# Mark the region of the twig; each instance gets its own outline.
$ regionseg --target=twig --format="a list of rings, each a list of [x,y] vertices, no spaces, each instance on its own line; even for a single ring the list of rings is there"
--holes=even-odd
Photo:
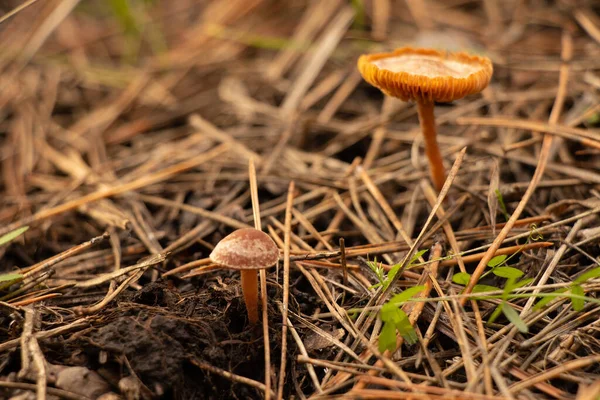
[[[47,394],[59,397],[68,400],[93,400],[89,398],[69,391],[50,387],[45,388]],[[36,390],[37,388],[36,384],[25,383],[21,382],[12,382],[0,381],[0,387],[11,388],[15,389],[28,390]]]
[[[38,342],[33,333],[38,316],[33,306],[25,307],[25,319],[23,327],[23,332],[21,338],[21,355],[22,367],[18,374],[19,378],[36,379],[36,384],[37,400],[46,400],[47,381],[46,368],[46,362],[39,346]]]
[[[309,357],[306,349],[300,337],[289,318],[286,321],[286,325],[288,325],[293,338],[297,345],[299,350],[300,354],[306,357]],[[316,391],[321,394],[323,391],[320,385],[318,378],[314,369],[312,365],[308,364],[307,367],[308,372]],[[283,314],[283,305],[279,303],[278,306]]]
[[[39,0],[28,0],[21,4],[10,11],[1,17],[0,18],[0,24],[1,24],[16,14],[38,1]]]
[[[265,269],[260,269],[259,273],[260,277],[262,312],[262,319],[265,363],[265,397],[268,398],[271,396],[271,375],[270,352],[270,345],[268,325],[268,310],[266,277],[266,273]],[[260,213],[260,206],[258,196],[258,188],[254,158],[249,158],[249,179],[252,207],[255,229],[262,230],[262,228]]]
[[[285,226],[284,237],[283,275],[283,288],[282,311],[282,328],[281,357],[279,379],[276,398],[279,400],[283,399],[283,394],[286,370],[287,352],[287,327],[289,300],[289,284],[290,262],[290,254],[291,226],[294,192],[295,188],[292,180],[288,187],[288,192],[284,226]]]
[[[539,383],[558,377],[562,374],[594,364],[600,363],[600,355],[595,355],[575,359],[562,363],[555,367],[532,376],[528,379],[514,384],[509,387],[510,393],[517,393]]]
[[[109,238],[108,232],[103,234],[103,235],[95,237],[88,241],[73,247],[61,253],[39,263],[24,269],[24,282],[31,281],[35,275],[39,275],[47,271],[60,262],[68,258],[78,254],[88,249],[104,240]]]
[[[137,271],[135,272],[123,282],[113,291],[108,293],[103,300],[96,304],[92,306],[88,307],[74,307],[73,311],[81,315],[91,314],[95,313],[99,311],[112,301],[124,290],[131,284],[137,281],[143,275],[144,271]]]
[[[261,383],[256,381],[230,372],[211,365],[205,362],[198,360],[194,358],[189,358],[190,363],[202,369],[221,376],[232,381],[244,384],[255,388],[265,393],[265,397],[269,398],[273,396],[267,396],[267,389],[265,385]]]

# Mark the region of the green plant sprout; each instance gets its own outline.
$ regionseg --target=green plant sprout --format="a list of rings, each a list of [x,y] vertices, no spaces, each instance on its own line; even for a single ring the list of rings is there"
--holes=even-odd
[[[532,282],[532,278],[521,280],[517,280],[523,276],[523,272],[516,268],[505,265],[516,253],[509,257],[503,255],[499,255],[492,258],[486,265],[491,269],[484,273],[481,278],[492,273],[501,278],[507,279],[506,283],[502,289],[494,286],[479,284],[475,285],[472,293],[479,293],[500,290],[502,291],[501,302],[492,313],[486,324],[490,325],[503,313],[506,318],[518,328],[520,332],[524,333],[528,332],[528,328],[508,301],[511,297],[511,292]],[[471,274],[464,272],[459,272],[452,277],[453,282],[463,286],[467,285],[471,278]],[[486,299],[486,297],[479,297],[475,299]]]
[[[376,276],[378,283],[375,284],[370,287],[370,289],[375,289],[379,287],[383,286],[386,279],[386,276],[385,271],[382,265],[382,264],[377,262],[377,258],[375,258],[374,261],[367,261],[366,263],[367,265]]]
[[[386,275],[381,263],[377,264],[377,260],[375,257],[374,261],[367,261],[367,264],[374,273],[378,279],[378,283],[374,284],[369,288],[374,289],[380,287],[382,287],[385,291],[389,285],[394,279],[400,269],[402,265],[401,263],[395,264],[389,271]],[[408,264],[407,268],[410,268],[421,256],[427,252],[425,248],[424,250],[419,250],[411,259]]]
[[[400,307],[414,296],[424,290],[425,286],[416,286],[407,289],[393,297],[381,307],[380,313],[380,317],[383,323],[383,326],[379,336],[379,351],[384,352],[386,349],[392,352],[396,350],[396,330],[401,335],[408,344],[412,344],[416,343],[418,338],[415,330],[411,324],[407,315]]]
[[[394,296],[387,302],[382,307],[380,311],[380,317],[383,323],[379,338],[379,348],[382,352],[386,350],[395,351],[396,347],[396,331],[400,334],[408,344],[414,344],[417,340],[417,335],[405,312],[400,309],[401,305],[415,295],[423,290],[425,286],[416,286],[405,290],[401,293]],[[372,262],[367,262],[368,266],[375,274],[379,282],[370,288],[375,288],[382,287],[385,291],[394,279],[402,266],[402,263],[395,264],[386,275],[382,265],[376,259]],[[424,249],[416,252],[408,263],[407,268],[414,264],[428,250]]]
[[[6,274],[0,274],[0,290],[8,287],[22,280],[24,275],[17,273],[8,273]],[[27,225],[0,236],[0,246],[7,244],[21,235],[29,229]]]
[[[501,300],[488,319],[487,324],[491,324],[502,314],[522,333],[528,333],[528,327],[517,312],[509,302],[510,299],[537,297],[541,299],[536,303],[534,310],[540,309],[558,297],[569,297],[574,311],[582,311],[586,301],[600,304],[600,301],[586,296],[582,285],[589,280],[600,277],[600,267],[589,270],[578,277],[569,287],[560,289],[549,293],[525,294],[514,293],[516,290],[530,284],[535,279],[531,278],[519,280],[525,274],[520,270],[509,265],[507,263],[521,251],[518,251],[511,255],[499,255],[492,258],[487,264],[488,270],[483,274],[482,278],[490,274],[507,280],[502,288],[490,285],[480,284],[475,285],[471,298],[475,300],[486,300],[497,299]],[[416,286],[407,289],[392,298],[380,308],[380,315],[383,325],[379,337],[379,351],[396,351],[396,333],[400,334],[408,344],[415,344],[418,337],[405,312],[399,308],[406,303],[415,302],[443,301],[454,297],[430,299],[421,298],[415,299],[415,295],[424,290],[424,286]],[[385,291],[400,269],[401,264],[394,265],[387,274],[381,263],[376,260],[366,262],[377,278],[378,282],[370,288],[382,287]],[[471,279],[471,274],[464,272],[455,273],[451,281],[465,287]],[[527,243],[543,239],[535,224],[531,224]],[[417,261],[427,250],[420,250],[411,259],[407,268],[418,265]],[[477,293],[501,292],[501,295],[477,295]],[[441,260],[452,257],[445,257]]]
[[[515,299],[537,297],[545,300],[543,305],[535,304],[539,308],[556,298],[568,298],[572,301],[587,302],[600,305],[600,299],[589,297],[567,290],[559,290],[548,293],[514,293],[515,290],[531,283],[534,279],[527,279],[519,281],[513,278],[509,278],[503,290],[493,286],[483,285],[477,285],[477,289],[466,297],[476,300],[486,300],[499,299],[503,300],[496,308],[489,319],[488,324],[493,322],[501,313],[523,333],[528,333],[528,327],[520,317],[518,312],[507,302],[511,299]],[[455,300],[463,295],[456,295],[433,298],[414,298],[414,296],[423,290],[424,286],[418,286],[407,289],[395,296],[380,308],[380,317],[384,323],[380,333],[378,346],[380,351],[396,351],[396,330],[410,344],[415,344],[418,338],[407,316],[399,307],[404,304],[414,302],[433,302]],[[600,266],[583,274],[576,281],[578,286],[590,279],[600,277]],[[366,309],[360,308],[355,308],[347,311],[350,315],[356,315]],[[485,294],[477,295],[475,291]],[[492,294],[498,291],[502,294]]]
[[[570,286],[570,287],[559,289],[550,293],[559,295],[562,294],[570,293],[578,297],[570,297],[572,308],[576,311],[582,311],[585,305],[584,297],[585,293],[582,285],[589,280],[600,277],[600,267],[597,267],[584,273],[575,279]],[[552,301],[555,297],[544,297],[538,301],[534,307],[534,310],[539,310]]]

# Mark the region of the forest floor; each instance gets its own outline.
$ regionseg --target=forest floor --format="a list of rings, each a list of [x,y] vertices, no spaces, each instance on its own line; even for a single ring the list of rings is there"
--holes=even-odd
[[[334,399],[599,399],[600,388],[600,8],[587,1],[453,0],[402,1],[378,0],[327,0],[101,1],[51,0],[3,3],[0,31],[0,235],[5,235],[0,248],[0,398],[131,399]],[[410,45],[468,52],[489,57],[495,66],[492,82],[482,93],[435,107],[439,141],[449,177],[440,195],[431,186],[415,105],[387,97],[363,81],[355,66],[358,55]],[[213,265],[208,257],[215,244],[236,229],[255,226],[255,220],[281,249],[281,261],[263,275],[265,319],[251,327],[241,292],[239,272]],[[464,288],[472,273],[484,273],[474,295]],[[27,4],[13,16],[5,13],[19,4]],[[394,311],[395,326],[382,310]]]

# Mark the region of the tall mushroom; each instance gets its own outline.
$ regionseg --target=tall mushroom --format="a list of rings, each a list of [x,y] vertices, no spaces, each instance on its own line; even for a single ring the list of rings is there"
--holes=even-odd
[[[365,80],[388,95],[407,101],[413,100],[417,102],[419,119],[425,143],[425,151],[429,161],[431,177],[438,193],[443,186],[446,176],[442,157],[437,143],[435,122],[433,108],[435,102],[450,102],[471,94],[479,93],[489,84],[493,71],[492,63],[488,58],[471,55],[463,52],[455,53],[448,53],[430,49],[416,49],[405,46],[390,53],[363,55],[358,59],[358,69]]]
[[[247,309],[250,323],[254,324],[258,322],[258,283],[257,274],[258,270],[268,268],[273,266],[279,261],[279,249],[270,236],[259,230],[252,228],[243,228],[235,231],[224,238],[215,246],[209,257],[213,263],[221,265],[228,268],[240,270],[241,278],[242,291]]]

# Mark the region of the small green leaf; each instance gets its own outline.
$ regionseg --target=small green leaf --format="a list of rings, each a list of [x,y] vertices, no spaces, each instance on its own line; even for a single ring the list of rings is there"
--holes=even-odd
[[[476,284],[478,285],[475,285],[472,292],[475,293],[480,293],[487,292],[498,291],[503,290],[499,288],[494,286],[481,284]]]
[[[500,277],[505,278],[511,278],[515,279],[519,278],[524,275],[524,273],[518,269],[512,267],[504,266],[500,266],[502,267],[497,267],[492,270],[493,274]]]
[[[487,263],[488,268],[489,267],[495,267],[501,264],[506,260],[507,256],[505,255],[499,255],[494,257]]]
[[[549,296],[548,297],[544,297],[539,300],[533,308],[534,312],[542,308],[548,304],[557,297]],[[560,289],[549,293],[557,294],[564,293],[568,290],[566,289]]]
[[[516,310],[507,303],[503,301],[502,306],[502,310],[507,319],[517,327],[520,332],[524,333],[528,333],[528,327],[520,317]]]
[[[383,282],[383,289],[386,290],[387,288],[391,283],[399,271],[401,267],[402,264],[395,264],[390,270],[387,275],[387,276]]]
[[[398,309],[400,318],[396,323],[396,328],[400,334],[409,345],[411,345],[417,342],[418,338],[415,330],[411,324],[405,312]]]
[[[519,288],[527,285],[534,281],[534,279],[532,278],[529,278],[522,280],[515,283],[513,287],[514,289]]]
[[[0,237],[0,245],[3,245],[13,240],[22,234],[29,229],[28,225],[23,227],[19,228],[8,233]]]
[[[570,298],[574,310],[577,311],[582,311],[585,305],[585,301],[583,299],[575,298]],[[570,290],[572,294],[581,296],[585,296],[585,293],[581,285],[576,284],[571,287],[571,290]]]
[[[469,273],[463,272],[459,272],[455,274],[454,274],[452,278],[452,281],[457,284],[465,286],[469,283],[471,276]]]
[[[397,306],[402,303],[407,301],[411,298],[425,289],[426,288],[422,285],[405,289],[404,291],[394,296],[389,300],[387,304],[391,304]]]
[[[385,322],[383,326],[379,336],[378,347],[380,352],[384,352],[388,349],[391,353],[396,350],[396,329],[395,324],[389,322]]]
[[[4,274],[0,275],[0,290],[3,290],[23,280],[24,276],[22,274],[14,273],[7,273],[9,274]]]
[[[418,251],[414,254],[409,263],[409,266],[413,264],[422,256],[427,252],[427,249],[423,249]]]
[[[588,281],[588,280],[600,277],[600,267],[597,267],[584,273],[575,279],[574,283],[577,284],[582,284]]]
[[[399,309],[397,305],[388,302],[384,304],[381,308],[380,313],[380,317],[382,321],[395,323],[396,321],[400,320],[401,316],[399,314]]]
[[[4,274],[0,275],[0,282],[17,281],[22,279],[23,277],[23,275],[18,273],[7,273],[9,274]]]
[[[491,325],[498,317],[502,312],[502,302],[501,304],[497,306],[491,315],[487,322],[487,325]]]
[[[383,289],[385,290],[391,283],[392,282],[399,271],[402,265],[402,263],[398,263],[400,264],[395,264],[390,270],[387,275],[383,283]],[[427,252],[427,248],[423,250],[419,250],[411,259],[407,267],[408,269],[413,264],[426,252]]]

